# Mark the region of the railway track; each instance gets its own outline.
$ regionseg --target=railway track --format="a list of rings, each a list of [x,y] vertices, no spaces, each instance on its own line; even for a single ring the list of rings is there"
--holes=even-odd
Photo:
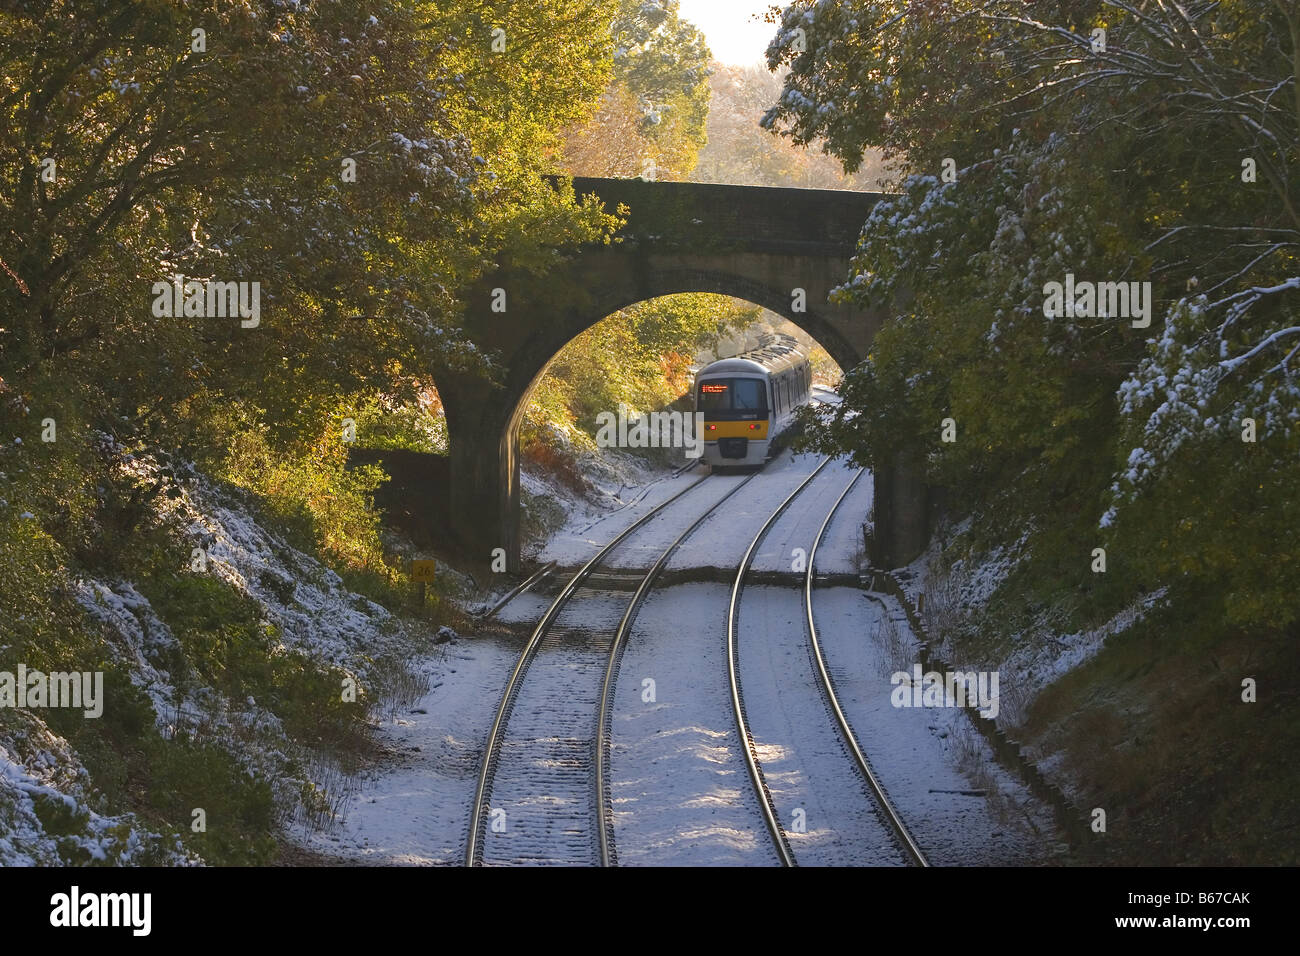
[[[600,841],[600,862],[602,866],[616,865],[612,811],[609,788],[610,745],[611,741],[610,719],[613,690],[619,664],[629,631],[642,601],[668,561],[684,541],[698,529],[700,525],[728,499],[755,477],[756,473],[747,477],[734,487],[721,499],[689,525],[663,552],[642,579],[631,599],[614,635],[603,680],[598,712],[595,761],[595,789],[597,800],[598,830]]]
[[[619,546],[669,506],[710,479],[703,476],[640,517],[582,566],[561,590],[528,639],[504,689],[481,761],[466,845],[465,864],[472,867],[484,862],[486,829],[499,825],[507,832],[512,822],[495,814],[488,801],[498,789],[510,792],[500,803],[542,811],[546,822],[512,842],[510,862],[608,863],[613,859],[612,828],[606,815],[608,710],[619,653],[632,615],[669,556],[702,521],[755,475],[737,482],[682,532],[647,573],[625,610],[602,591],[588,588],[583,601],[574,601],[585,583]],[[624,611],[616,627],[611,615],[608,628],[599,619],[613,610]],[[526,681],[527,674],[545,667],[544,679]],[[592,686],[590,674],[603,674],[599,687]],[[510,757],[507,774],[498,773],[501,762]],[[599,833],[599,847],[592,847],[591,831]]]
[[[727,616],[727,659],[733,714],[751,782],[758,797],[766,828],[782,866],[793,866],[798,864],[787,833],[781,822],[773,795],[765,777],[759,751],[746,714],[741,686],[738,631],[740,601],[748,571],[759,546],[780,517],[830,462],[828,458],[794,490],[770,516],[751,542],[739,565],[733,582]],[[862,474],[860,469],[835,500],[817,532],[808,553],[802,589],[802,602],[810,650],[823,700],[833,719],[844,750],[850,757],[865,786],[867,797],[888,824],[899,847],[909,860],[921,866],[927,866],[928,862],[873,772],[840,705],[818,641],[812,601],[812,589],[816,552],[838,508]]]
[[[610,785],[611,710],[620,661],[638,610],[675,551],[712,515],[758,473],[741,479],[699,513],[643,572],[622,576],[640,580],[629,600],[615,594],[596,572],[622,544],[664,510],[710,479],[700,478],[647,512],[609,542],[573,575],[541,618],[524,647],[504,689],[481,761],[465,854],[466,866],[486,863],[559,863],[613,865],[617,864]],[[795,865],[795,858],[764,777],[760,756],[745,714],[740,682],[738,624],[740,599],[756,550],[776,522],[831,462],[826,458],[770,514],[742,557],[733,581],[727,615],[727,653],[731,703],[743,755],[764,821],[782,865]],[[896,842],[913,861],[926,866],[925,858],[874,775],[840,707],[818,638],[811,604],[815,554],[836,512],[861,474],[860,470],[839,494],[812,541],[802,588],[802,613],[824,703],[879,815],[887,821]],[[499,843],[486,835],[500,823],[509,836]],[[516,815],[516,820],[496,817],[506,812]]]
[[[812,597],[816,552],[836,512],[866,469],[859,469],[833,504],[817,533],[808,554],[803,590],[808,636],[822,690],[827,704],[841,733],[842,740],[904,849],[918,866],[928,867],[928,861],[880,784],[859,744],[840,704],[818,640]]]

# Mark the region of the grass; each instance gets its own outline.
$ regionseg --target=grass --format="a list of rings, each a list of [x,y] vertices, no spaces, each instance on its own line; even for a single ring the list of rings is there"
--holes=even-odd
[[[1300,860],[1300,843],[1293,838],[1300,815],[1300,773],[1292,756],[1300,744],[1300,728],[1292,718],[1300,669],[1294,650],[1296,635],[1233,634],[1214,636],[1199,632],[1177,607],[1161,610],[1108,643],[1098,655],[1045,690],[1030,710],[1031,743],[1043,752],[1064,752],[1070,774],[1087,804],[1107,809],[1108,829],[1092,852],[1099,860],[1149,865],[1296,865]],[[1253,676],[1261,689],[1256,704],[1243,701],[1242,679]],[[1170,635],[1189,636],[1194,646],[1174,646]]]

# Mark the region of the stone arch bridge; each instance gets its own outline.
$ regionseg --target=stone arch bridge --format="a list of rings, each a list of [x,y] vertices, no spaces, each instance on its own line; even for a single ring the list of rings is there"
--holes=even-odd
[[[781,315],[811,334],[845,370],[863,361],[885,314],[828,302],[830,290],[844,281],[865,218],[882,193],[586,178],[572,180],[578,196],[595,195],[611,213],[625,205],[628,219],[612,244],[580,249],[539,278],[505,263],[473,293],[466,317],[467,332],[480,348],[499,357],[503,382],[494,386],[470,376],[444,373],[436,380],[446,411],[450,445],[448,518],[459,544],[483,560],[497,547],[504,548],[512,571],[518,569],[520,541],[518,430],[528,395],[560,348],[577,335],[614,312],[640,301],[674,293],[711,292],[745,299]],[[925,542],[925,509],[918,484],[887,468],[877,475],[877,563],[888,567],[912,559]],[[492,312],[493,288],[506,291],[506,311]],[[803,290],[804,310],[796,311],[796,289]]]

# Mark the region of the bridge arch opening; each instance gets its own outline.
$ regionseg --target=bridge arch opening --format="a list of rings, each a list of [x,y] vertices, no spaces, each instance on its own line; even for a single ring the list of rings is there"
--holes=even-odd
[[[763,336],[778,331],[793,335],[807,346],[821,384],[836,385],[842,367],[809,327],[826,330],[812,322],[792,322],[788,316],[803,320],[807,316],[773,294],[764,297],[774,305],[785,305],[785,315],[745,297],[712,290],[740,286],[716,275],[704,291],[698,282],[686,282],[685,290],[631,302],[581,329],[552,354],[535,363],[534,375],[510,398],[509,414],[501,423],[500,445],[509,451],[510,506],[519,534],[518,545],[548,529],[560,515],[553,503],[526,494],[521,477],[525,466],[546,472],[551,482],[567,486],[577,495],[591,492],[591,477],[575,468],[575,463],[594,454],[599,414],[617,415],[621,404],[637,413],[693,411],[692,390],[694,370],[715,358],[725,358],[759,345]],[[639,452],[644,457],[682,460],[683,450],[658,451],[648,448]],[[561,419],[561,435],[553,434],[556,419]]]

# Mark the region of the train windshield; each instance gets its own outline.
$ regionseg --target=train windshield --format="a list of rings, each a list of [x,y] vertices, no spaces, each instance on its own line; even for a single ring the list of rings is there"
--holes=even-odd
[[[731,378],[733,379],[710,379],[700,384],[698,409],[705,412],[712,411],[766,411],[765,381],[758,379]]]

